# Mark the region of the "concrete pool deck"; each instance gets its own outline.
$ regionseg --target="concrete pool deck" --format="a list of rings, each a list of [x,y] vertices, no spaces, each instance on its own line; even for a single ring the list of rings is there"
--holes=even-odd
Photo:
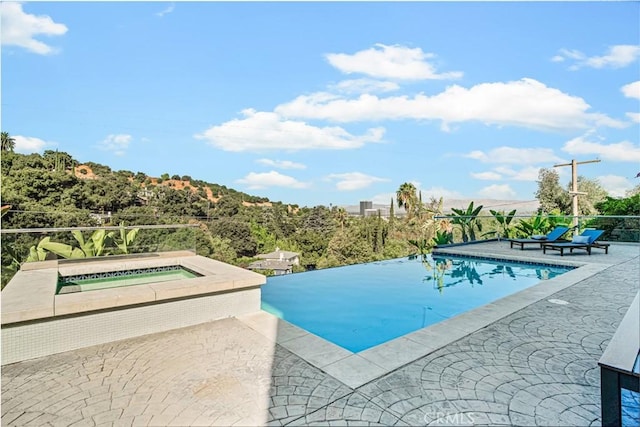
[[[598,360],[640,286],[640,245],[612,245],[608,255],[596,250],[592,255],[543,255],[541,250],[510,249],[507,241],[446,248],[447,252],[471,255],[524,258],[528,261],[585,263],[570,281],[535,286],[530,297],[495,305],[455,323],[453,318],[438,329],[420,330],[421,339],[408,335],[386,344],[394,344],[375,355],[377,347],[355,355],[339,347],[327,352],[312,334],[259,312],[190,327],[81,349],[3,366],[2,371],[2,425],[260,425],[264,424],[373,425],[479,424],[504,425],[598,425],[600,414]]]

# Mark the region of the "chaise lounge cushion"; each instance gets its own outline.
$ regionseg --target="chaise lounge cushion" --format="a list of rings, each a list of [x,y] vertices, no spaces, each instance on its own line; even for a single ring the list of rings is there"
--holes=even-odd
[[[590,236],[586,235],[577,235],[572,238],[572,243],[583,244],[588,244],[590,240]]]
[[[538,240],[547,240],[547,236],[545,235],[533,235],[532,234],[531,239]]]

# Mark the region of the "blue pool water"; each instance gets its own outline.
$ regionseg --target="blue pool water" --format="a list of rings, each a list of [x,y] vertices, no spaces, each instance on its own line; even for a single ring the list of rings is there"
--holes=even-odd
[[[469,258],[427,256],[424,260],[420,258],[410,259],[404,258],[274,277],[270,277],[262,288],[262,309],[353,352],[358,352],[486,304],[568,271],[568,268]]]

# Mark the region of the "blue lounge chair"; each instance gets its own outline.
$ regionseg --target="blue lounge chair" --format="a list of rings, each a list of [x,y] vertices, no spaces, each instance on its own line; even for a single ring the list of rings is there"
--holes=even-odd
[[[519,245],[521,250],[523,250],[525,245],[530,244],[537,244],[541,248],[543,243],[548,243],[557,241],[561,237],[570,229],[567,227],[561,226],[557,226],[556,228],[546,235],[534,236],[530,238],[522,239],[509,239],[510,243],[510,248]]]
[[[604,230],[599,230],[589,229],[583,231],[579,236],[575,236],[571,242],[555,243],[543,243],[542,247],[545,255],[547,250],[555,250],[560,251],[560,255],[563,256],[565,248],[569,250],[572,254],[574,249],[584,249],[591,256],[591,248],[597,248],[604,249],[606,255],[608,252],[609,244],[597,242],[597,240],[604,232]]]

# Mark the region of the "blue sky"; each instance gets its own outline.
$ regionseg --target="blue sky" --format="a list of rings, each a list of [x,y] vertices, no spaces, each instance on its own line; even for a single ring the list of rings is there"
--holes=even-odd
[[[118,2],[2,3],[2,130],[16,137],[17,151],[25,153],[49,149],[66,151],[79,160],[103,163],[115,170],[140,171],[156,177],[164,173],[187,175],[279,201],[304,205],[354,204],[363,199],[386,204],[402,182],[414,182],[425,196],[452,198],[534,199],[538,169],[574,159],[603,161],[579,167],[579,174],[598,180],[615,197],[639,183],[640,159],[640,6],[638,2],[449,3],[333,2],[321,3]],[[558,168],[563,184],[570,180],[570,168]]]

